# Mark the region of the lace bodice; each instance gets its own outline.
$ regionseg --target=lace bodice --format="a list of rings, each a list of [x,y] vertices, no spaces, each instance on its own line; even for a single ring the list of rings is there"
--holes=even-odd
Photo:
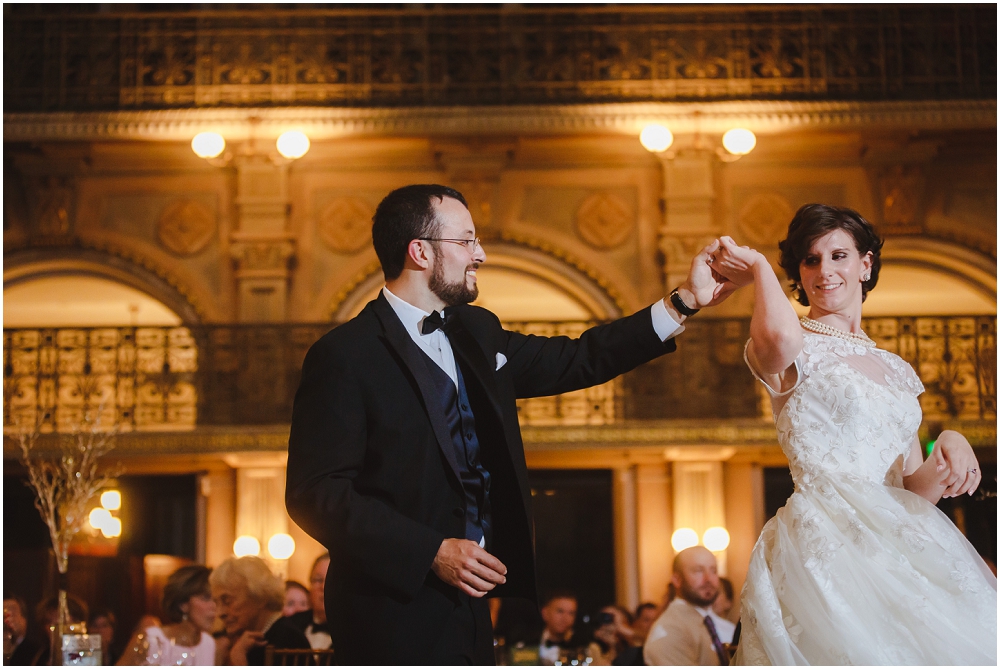
[[[805,332],[803,349],[797,359],[798,379],[791,390],[772,396],[779,442],[789,460],[791,473],[797,488],[812,486],[819,475],[843,476],[901,487],[903,466],[921,422],[921,409],[917,397],[924,389],[913,368],[898,356],[885,350],[857,345],[834,337]]]

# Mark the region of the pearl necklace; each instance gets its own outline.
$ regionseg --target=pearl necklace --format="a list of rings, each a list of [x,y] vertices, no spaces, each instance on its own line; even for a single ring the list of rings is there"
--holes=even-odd
[[[855,344],[871,348],[876,347],[876,343],[863,332],[857,334],[844,331],[833,327],[821,322],[805,317],[801,317],[800,322],[803,328],[812,332],[842,339]]]

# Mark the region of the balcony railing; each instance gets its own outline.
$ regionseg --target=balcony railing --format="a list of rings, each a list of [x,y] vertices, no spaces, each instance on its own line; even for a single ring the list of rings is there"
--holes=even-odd
[[[837,100],[996,99],[996,7],[989,5],[594,5],[396,5],[285,9],[242,5],[236,10],[190,10],[194,5],[148,5],[148,11],[117,11],[113,5],[29,5],[4,7],[4,112],[152,109],[231,106],[303,106],[371,107],[593,103],[630,101],[790,99]]]
[[[23,329],[4,330],[4,430],[41,425],[44,431],[76,425],[85,411],[101,409],[105,425],[117,421],[124,430],[154,431],[191,430],[198,426],[237,426],[288,424],[304,353],[331,326],[318,324],[230,325],[163,328],[150,327]],[[742,361],[742,350],[750,328],[748,319],[693,319],[679,341],[679,351],[637,368],[608,384],[555,397],[520,401],[521,422],[526,425],[600,425],[642,420],[755,418],[766,414],[760,390]],[[896,352],[913,365],[927,389],[921,397],[925,421],[996,420],[996,322],[994,317],[907,317],[865,319],[864,328],[885,349]],[[510,329],[544,335],[577,334],[593,324],[582,322],[508,322]]]

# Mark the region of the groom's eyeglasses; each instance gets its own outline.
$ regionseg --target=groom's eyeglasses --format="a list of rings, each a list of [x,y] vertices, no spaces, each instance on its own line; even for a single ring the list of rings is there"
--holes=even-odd
[[[481,248],[481,239],[477,237],[471,240],[463,239],[431,238],[417,238],[421,241],[444,242],[459,244],[463,245],[469,253],[474,253],[477,248]]]

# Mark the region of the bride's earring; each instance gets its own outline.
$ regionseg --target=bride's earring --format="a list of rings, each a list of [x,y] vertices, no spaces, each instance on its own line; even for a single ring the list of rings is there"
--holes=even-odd
[[[867,271],[862,277],[862,281],[869,281],[871,277],[871,275],[870,271]]]

